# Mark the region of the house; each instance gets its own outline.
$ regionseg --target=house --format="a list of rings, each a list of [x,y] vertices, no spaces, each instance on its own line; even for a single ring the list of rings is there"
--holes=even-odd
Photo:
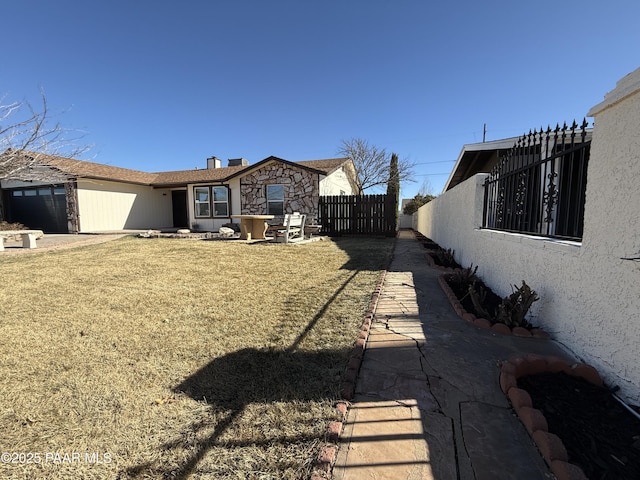
[[[587,115],[595,118],[593,129],[561,129],[558,139],[555,132],[541,132],[534,138],[524,135],[506,158],[489,169],[479,167],[492,156],[480,146],[464,148],[445,192],[419,209],[414,216],[414,228],[439,244],[456,252],[456,259],[462,266],[477,265],[479,275],[498,294],[505,296],[511,293],[513,285],[525,280],[541,297],[531,308],[531,320],[581,359],[597,368],[609,387],[619,387],[619,395],[633,404],[640,405],[640,363],[637,358],[640,341],[640,297],[637,292],[640,276],[640,190],[637,186],[640,175],[640,74],[639,69],[623,78]],[[463,160],[478,155],[476,166]]]
[[[79,233],[133,229],[191,228],[206,231],[217,231],[222,225],[232,222],[231,214],[274,214],[276,218],[295,211],[307,214],[311,222],[317,218],[319,196],[349,194],[358,190],[355,172],[351,159],[340,158],[294,162],[271,156],[251,166],[246,159],[230,159],[228,166],[222,168],[220,159],[213,157],[207,159],[207,168],[150,173],[51,155],[24,156],[22,166],[0,181],[0,219],[20,223],[52,233]]]
[[[519,146],[524,149],[529,147],[538,148],[535,155],[541,155],[543,150],[542,145],[535,142],[542,136],[553,137],[556,131],[561,132],[564,127],[556,126],[557,129],[538,132],[534,131],[520,137],[515,137],[464,145],[460,153],[444,187],[443,191],[449,190],[479,173],[489,173],[496,168],[505,157],[511,154],[514,149]],[[593,128],[585,128],[585,141],[590,141]],[[564,144],[570,143],[570,127],[566,127]],[[518,143],[523,141],[528,143],[524,145]]]

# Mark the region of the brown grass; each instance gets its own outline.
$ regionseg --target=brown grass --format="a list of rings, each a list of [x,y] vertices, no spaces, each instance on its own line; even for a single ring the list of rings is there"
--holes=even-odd
[[[3,287],[0,291],[0,411],[1,451],[28,454],[0,464],[1,478],[186,478],[289,479],[308,478],[328,421],[335,419],[334,406],[349,350],[392,245],[392,239],[347,239],[299,245],[255,244],[233,241],[197,241],[126,238],[115,242],[71,249],[0,258]]]

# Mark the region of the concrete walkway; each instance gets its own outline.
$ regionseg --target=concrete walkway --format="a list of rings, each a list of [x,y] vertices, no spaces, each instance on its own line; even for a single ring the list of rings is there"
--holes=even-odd
[[[356,387],[356,394],[348,415],[333,472],[334,480],[402,479],[467,480],[524,480],[549,479],[553,477],[525,429],[513,412],[499,385],[499,367],[502,360],[527,353],[553,355],[576,361],[551,340],[507,336],[480,329],[460,319],[453,310],[437,281],[442,272],[427,265],[423,248],[410,230],[399,232],[392,263],[385,279],[366,347]]]

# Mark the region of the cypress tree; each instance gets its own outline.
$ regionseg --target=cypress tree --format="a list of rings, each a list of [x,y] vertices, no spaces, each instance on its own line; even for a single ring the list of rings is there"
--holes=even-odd
[[[394,206],[394,213],[395,225],[397,225],[398,219],[398,210],[400,187],[400,181],[398,167],[398,156],[396,153],[392,153],[391,158],[389,169],[389,178],[387,184],[387,195],[391,196],[394,200],[393,204]]]

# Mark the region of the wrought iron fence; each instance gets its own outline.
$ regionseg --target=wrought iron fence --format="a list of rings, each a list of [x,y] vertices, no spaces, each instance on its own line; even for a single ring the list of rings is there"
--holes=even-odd
[[[550,129],[530,132],[519,139],[514,146],[494,167],[484,185],[484,200],[483,227],[505,231],[530,234],[578,241],[582,239],[584,215],[584,204],[591,139],[591,130],[584,119],[580,126],[574,121],[570,128],[566,124]]]

